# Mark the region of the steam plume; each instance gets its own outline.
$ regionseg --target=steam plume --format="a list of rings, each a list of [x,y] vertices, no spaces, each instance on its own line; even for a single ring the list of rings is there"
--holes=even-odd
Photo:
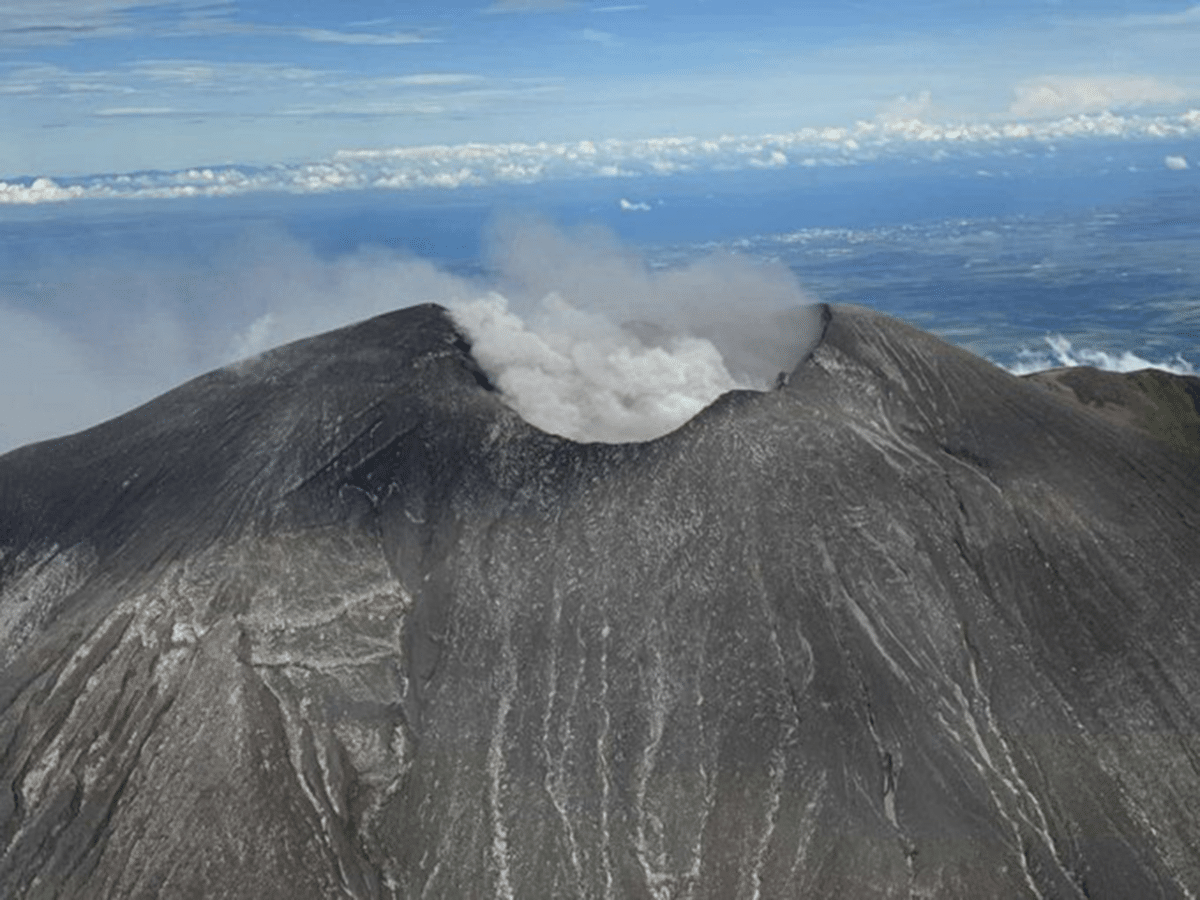
[[[728,389],[766,389],[781,371],[789,371],[818,338],[819,318],[788,269],[780,264],[761,264],[731,255],[711,256],[679,268],[654,271],[607,232],[589,227],[570,234],[537,220],[509,220],[495,229],[491,254],[498,287],[483,298],[453,305],[456,317],[475,340],[475,356],[520,413],[535,426],[576,439],[604,441],[646,440],[674,429]]]

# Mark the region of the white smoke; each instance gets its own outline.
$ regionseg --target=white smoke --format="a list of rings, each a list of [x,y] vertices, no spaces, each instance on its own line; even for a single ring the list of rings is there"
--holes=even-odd
[[[607,231],[589,227],[570,234],[539,220],[508,220],[497,227],[492,239],[496,287],[486,297],[452,305],[456,317],[473,339],[476,357],[517,411],[539,428],[579,440],[613,442],[647,440],[675,429],[726,390],[768,388],[781,372],[789,372],[819,338],[820,316],[785,266],[728,255],[711,255],[681,267],[655,271]]]
[[[736,380],[729,372],[717,348],[708,340],[684,335],[668,337],[661,345],[648,344],[602,315],[575,309],[554,292],[545,296],[537,313],[527,322],[512,312],[505,296],[494,292],[483,298],[455,306],[455,317],[473,338],[475,358],[525,420],[547,431],[575,439],[613,442],[646,440],[675,429],[726,390],[756,385]]]
[[[583,229],[568,234],[540,221],[511,220],[494,228],[488,278],[462,278],[395,250],[373,248],[325,259],[291,237],[265,229],[249,232],[205,258],[144,258],[132,253],[74,259],[50,257],[0,287],[0,450],[95,425],[200,373],[281,344],[395,309],[432,301],[448,307],[473,341],[475,355],[509,403],[537,427],[580,440],[646,440],[679,426],[724,391],[739,387],[768,387],[780,371],[790,371],[817,337],[819,316],[806,300],[787,267],[730,256],[706,258],[676,269],[653,271],[632,251],[603,230]]]

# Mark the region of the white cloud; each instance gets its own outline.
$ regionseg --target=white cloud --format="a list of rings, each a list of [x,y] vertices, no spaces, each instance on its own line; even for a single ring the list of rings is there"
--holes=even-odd
[[[498,0],[484,10],[489,13],[531,13],[564,11],[576,8],[578,4],[573,0]]]
[[[580,37],[585,40],[607,46],[613,46],[617,43],[614,35],[608,32],[588,28],[579,32]]]
[[[876,118],[883,122],[898,122],[924,118],[928,117],[933,107],[931,90],[924,90],[915,95],[901,95],[896,97],[883,106]]]
[[[311,42],[356,45],[375,45],[379,46],[415,44],[432,42],[430,38],[415,33],[395,32],[387,33],[351,32],[342,32],[323,29],[299,28],[297,29],[270,29],[271,32],[291,35]],[[258,28],[259,33],[265,33],[266,29]]]
[[[1185,170],[1189,168],[1188,160],[1183,155],[1169,155],[1164,158],[1164,164],[1168,169],[1180,171]]]
[[[207,118],[250,116],[261,118],[277,115],[344,116],[400,116],[461,112],[465,107],[493,104],[496,94],[485,96],[486,90],[502,90],[505,85],[491,85],[480,75],[458,72],[418,72],[406,75],[354,78],[341,71],[316,69],[284,63],[197,60],[193,59],[150,59],[103,71],[73,71],[53,66],[23,67],[0,75],[0,98],[16,103],[45,97],[80,104],[73,115],[107,118],[138,115],[191,115],[195,109]],[[107,103],[89,108],[91,101],[109,94]],[[524,85],[523,93],[543,89],[536,85]],[[445,105],[452,97],[458,108]]]
[[[219,74],[224,71],[231,71],[230,64],[222,64],[188,60],[148,60],[133,64],[128,68],[137,75],[155,81],[177,82],[190,85],[202,84],[206,85],[216,80]]]
[[[34,0],[0,0],[0,43],[19,46],[62,45],[84,40],[199,35],[203,36],[248,35],[267,37],[286,37],[317,43],[386,46],[426,43],[436,40],[422,33],[407,31],[378,32],[361,30],[349,31],[235,21],[232,17],[235,5],[231,0]],[[359,23],[358,28],[387,24],[387,20]]]
[[[1181,375],[1196,375],[1196,368],[1179,354],[1173,359],[1153,361],[1126,350],[1116,353],[1104,350],[1088,348],[1076,348],[1071,341],[1060,334],[1043,338],[1050,351],[1024,349],[1019,352],[1017,362],[1008,368],[1015,374],[1024,375],[1053,368],[1066,367],[1091,366],[1102,370],[1125,373],[1149,369],[1157,369]]]
[[[1012,116],[1034,118],[1098,112],[1149,105],[1179,103],[1188,99],[1188,93],[1177,85],[1156,78],[1143,76],[1109,77],[1086,77],[1047,76],[1018,84],[1009,111]]]
[[[421,73],[408,75],[377,79],[375,83],[381,85],[394,84],[400,86],[437,87],[454,86],[477,83],[483,80],[482,76],[462,73]]]
[[[259,89],[268,84],[280,84],[313,83],[328,79],[337,73],[327,70],[320,70],[284,63],[266,63],[233,61],[227,62],[181,59],[142,60],[124,68],[132,76],[150,81],[208,88],[242,90],[253,87]]]
[[[91,94],[128,94],[136,92],[134,87],[121,81],[128,79],[124,72],[116,71],[73,71],[50,65],[39,65],[15,69],[0,79],[0,95],[21,96],[79,96]]]
[[[33,205],[50,202],[58,202],[86,197],[103,196],[95,188],[89,189],[81,185],[63,186],[51,179],[40,177],[27,184],[19,183],[11,183],[0,181],[0,204],[23,205]]]
[[[113,107],[96,110],[93,115],[101,117],[111,117],[130,116],[134,117],[145,116],[166,116],[191,113],[183,113],[171,107]]]
[[[1120,20],[1120,24],[1127,27],[1153,29],[1168,28],[1173,29],[1200,26],[1200,4],[1175,13],[1151,14],[1140,14],[1128,16]]]
[[[414,31],[373,32],[369,31],[343,31],[319,28],[230,21],[218,19],[201,23],[193,23],[184,32],[213,36],[249,36],[273,38],[292,38],[318,43],[379,46],[436,43],[440,41],[426,34]]]
[[[444,106],[435,103],[421,102],[408,102],[393,100],[380,100],[378,101],[346,101],[335,104],[321,106],[293,107],[282,110],[277,115],[288,117],[328,118],[347,117],[358,117],[371,118],[405,116],[435,116],[444,114],[447,110]]]
[[[0,0],[0,45],[33,46],[48,46],[69,44],[81,40],[132,36],[148,29],[171,33],[190,23],[217,21],[233,10],[233,3],[222,0],[35,0]],[[152,26],[146,24],[145,15],[152,11],[165,19]]]

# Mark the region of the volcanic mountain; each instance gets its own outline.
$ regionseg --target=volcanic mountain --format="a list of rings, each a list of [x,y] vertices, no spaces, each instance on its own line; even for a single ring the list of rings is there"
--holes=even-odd
[[[640,444],[579,444],[535,430],[501,401],[446,310],[423,305],[297,343],[202,377],[95,429],[0,456],[0,892],[9,897],[452,898],[1182,898],[1200,895],[1200,447],[1195,438],[1197,379],[1063,374],[1023,380],[900,322],[855,307],[827,309],[825,337],[776,391],[727,393],[674,433]]]

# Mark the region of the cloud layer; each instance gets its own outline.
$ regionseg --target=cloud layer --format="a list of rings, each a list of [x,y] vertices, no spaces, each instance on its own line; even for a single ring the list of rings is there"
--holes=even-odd
[[[968,151],[1096,138],[1138,140],[1193,139],[1200,135],[1200,108],[1175,115],[1122,115],[1106,112],[1034,122],[937,124],[895,115],[857,123],[854,127],[806,128],[787,133],[752,136],[669,137],[634,140],[439,145],[340,151],[327,160],[292,165],[196,167],[178,171],[96,176],[71,179],[41,177],[0,181],[0,204],[34,204],[85,199],[153,199],[240,195],[261,192],[322,193],[338,191],[435,189],[582,178],[618,178],[650,175],[857,164],[893,155],[935,156],[958,147]],[[110,114],[135,115],[137,109],[116,107]],[[141,110],[141,114],[169,114],[169,110]]]

